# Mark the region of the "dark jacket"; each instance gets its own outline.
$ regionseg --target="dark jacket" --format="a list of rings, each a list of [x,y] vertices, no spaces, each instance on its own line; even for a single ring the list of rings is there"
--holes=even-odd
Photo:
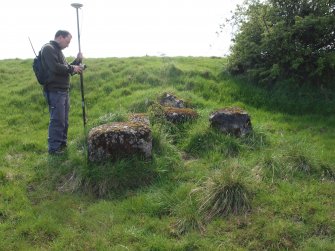
[[[62,51],[57,42],[53,40],[43,46],[42,51],[42,64],[48,74],[47,82],[44,88],[49,91],[68,91],[70,86],[70,76],[73,72],[74,69],[72,65],[76,65],[80,64],[76,60],[70,64],[67,63]]]

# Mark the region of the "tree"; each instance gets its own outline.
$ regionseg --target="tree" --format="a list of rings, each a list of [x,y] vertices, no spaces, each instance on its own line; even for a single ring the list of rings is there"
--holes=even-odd
[[[282,79],[290,79],[295,81],[300,84],[335,85],[335,0],[270,0],[264,1],[254,0],[244,1],[244,5],[238,7],[229,22],[237,26],[238,30],[233,39],[234,43],[231,49],[231,54],[229,58],[228,71],[234,74],[246,74],[259,82],[272,83]]]

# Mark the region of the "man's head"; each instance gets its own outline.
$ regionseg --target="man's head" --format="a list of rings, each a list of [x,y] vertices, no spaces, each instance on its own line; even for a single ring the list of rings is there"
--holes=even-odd
[[[68,31],[62,30],[58,30],[55,35],[55,40],[59,45],[61,49],[67,48],[70,43],[72,38],[72,36]]]

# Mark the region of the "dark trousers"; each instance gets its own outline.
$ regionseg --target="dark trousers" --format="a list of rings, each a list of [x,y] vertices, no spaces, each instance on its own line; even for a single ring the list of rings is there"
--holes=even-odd
[[[48,130],[48,148],[49,152],[56,151],[60,149],[63,146],[67,144],[68,121],[68,117],[70,105],[69,93],[65,91],[49,91],[45,93],[45,97],[48,99],[50,118]]]

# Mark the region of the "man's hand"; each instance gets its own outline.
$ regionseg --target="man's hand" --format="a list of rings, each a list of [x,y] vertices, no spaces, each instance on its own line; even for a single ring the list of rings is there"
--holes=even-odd
[[[83,69],[81,66],[77,65],[73,65],[73,71],[74,73],[78,73],[78,74],[82,73]]]

